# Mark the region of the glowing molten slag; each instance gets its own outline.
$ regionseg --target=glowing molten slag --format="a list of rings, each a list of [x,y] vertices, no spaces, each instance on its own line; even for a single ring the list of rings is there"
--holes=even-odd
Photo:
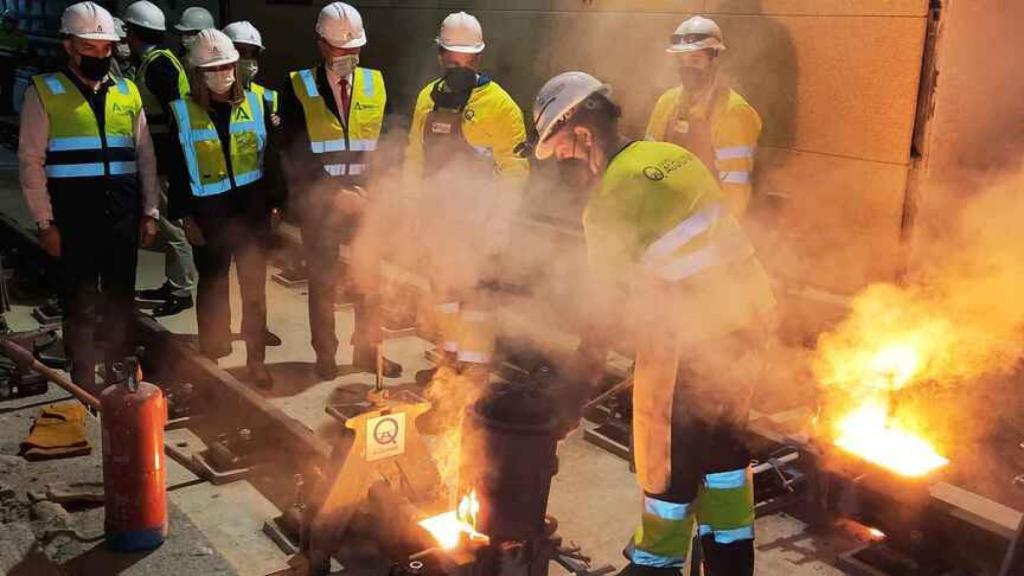
[[[867,403],[841,418],[837,424],[837,437],[834,444],[845,450],[903,476],[912,477],[923,476],[947,464],[948,460],[939,454],[928,441],[901,427],[897,421],[889,416],[887,405],[880,403]]]
[[[450,551],[458,546],[464,535],[470,540],[487,540],[487,536],[476,530],[476,524],[480,506],[475,490],[473,490],[461,499],[456,510],[447,512],[423,520],[418,523],[430,533],[442,548]]]

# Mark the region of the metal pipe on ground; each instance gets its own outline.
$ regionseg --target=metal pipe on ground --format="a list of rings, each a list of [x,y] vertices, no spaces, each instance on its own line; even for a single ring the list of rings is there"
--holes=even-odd
[[[9,338],[1,337],[0,342],[0,353],[14,361],[20,368],[37,373],[54,383],[63,388],[84,404],[98,412],[101,408],[100,401],[89,392],[73,383],[68,376],[39,362],[29,351],[13,342]]]

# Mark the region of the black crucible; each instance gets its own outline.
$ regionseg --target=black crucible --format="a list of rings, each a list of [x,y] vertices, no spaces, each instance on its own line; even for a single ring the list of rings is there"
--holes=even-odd
[[[552,477],[557,473],[558,418],[554,399],[544,387],[533,384],[498,384],[467,410],[462,429],[460,475],[460,497],[475,489],[480,505],[476,529],[489,537],[495,543],[514,541],[525,542],[546,537],[545,517]]]

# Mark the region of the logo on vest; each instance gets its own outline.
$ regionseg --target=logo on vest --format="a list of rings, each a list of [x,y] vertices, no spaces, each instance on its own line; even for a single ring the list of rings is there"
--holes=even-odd
[[[367,110],[376,108],[377,106],[373,104],[366,104],[358,102],[355,102],[353,106],[355,110],[359,111],[363,110]]]
[[[647,166],[642,171],[645,177],[653,181],[661,181],[668,177],[669,174],[685,166],[690,161],[685,157],[680,158],[670,158],[663,161],[654,166]]]
[[[467,121],[472,121],[475,116],[475,111],[472,109],[468,109],[468,108],[464,111],[463,116],[463,118]]]
[[[235,120],[250,120],[251,118],[243,107],[238,107],[235,113]]]

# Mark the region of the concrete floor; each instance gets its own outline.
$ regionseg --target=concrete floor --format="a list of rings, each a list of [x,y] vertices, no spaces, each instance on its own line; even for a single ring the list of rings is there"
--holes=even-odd
[[[172,464],[170,499],[178,514],[168,545],[152,555],[146,573],[185,573],[174,554],[176,542],[210,551],[210,569],[187,570],[193,574],[234,572],[238,574],[259,576],[284,567],[287,558],[259,531],[263,521],[277,515],[277,510],[248,483],[243,481],[220,486],[197,482],[185,468]],[[584,441],[579,431],[563,442],[559,449],[560,470],[552,485],[549,512],[558,518],[563,539],[577,544],[598,564],[623,565],[621,553],[639,517],[640,493],[624,461]],[[296,376],[295,366],[312,363],[313,353],[309,342],[305,289],[285,288],[268,280],[269,328],[282,338],[284,346],[268,349],[267,362],[286,395],[270,394],[271,401],[313,430],[318,430],[330,421],[323,409],[325,399],[340,384],[369,382],[369,374],[348,374],[332,382],[308,382],[301,386],[287,386],[286,379]],[[829,564],[835,553],[823,542],[804,532],[804,524],[781,513],[757,520],[758,574],[788,576],[843,574]],[[407,378],[428,364],[424,355],[430,344],[414,336],[387,341],[385,355],[403,364]],[[163,255],[142,251],[138,277],[138,287],[155,287],[163,281]],[[27,216],[9,172],[0,171],[0,210],[20,218]],[[160,321],[175,333],[194,334],[196,329],[193,309]],[[351,310],[337,310],[339,341],[348,342],[352,327]],[[27,307],[17,307],[8,317],[14,329],[27,329],[33,326]],[[244,367],[244,346],[235,341],[232,354],[219,363],[228,370]],[[17,423],[0,417],[0,428],[14,426],[26,431],[30,411],[18,410]],[[232,284],[233,330],[238,331],[240,321],[237,284]],[[10,458],[17,443],[0,444],[0,455]],[[350,363],[350,349],[343,345],[339,352],[339,364]],[[10,408],[0,402],[0,412]],[[158,569],[152,562],[166,563]]]

